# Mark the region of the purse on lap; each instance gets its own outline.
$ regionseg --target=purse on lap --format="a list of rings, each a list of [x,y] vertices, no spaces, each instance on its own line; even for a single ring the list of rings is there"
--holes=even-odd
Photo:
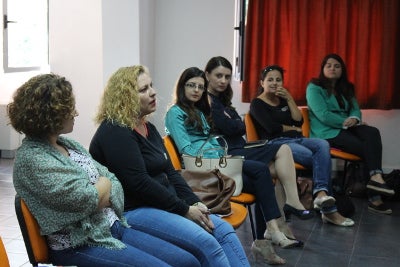
[[[209,208],[211,213],[217,214],[223,216],[229,216],[231,213],[230,197],[232,196],[235,190],[235,184],[234,180],[223,174],[217,169],[205,171],[193,171],[185,169],[182,169],[181,174],[193,191],[205,205]]]
[[[202,171],[209,172],[217,169],[224,175],[234,180],[236,187],[235,191],[233,192],[233,196],[237,196],[240,195],[243,187],[242,172],[244,157],[242,156],[227,156],[227,149],[228,149],[226,141],[220,136],[213,136],[219,138],[224,141],[225,145],[224,147],[219,147],[203,150],[204,145],[209,141],[212,136],[210,136],[204,143],[200,148],[196,156],[192,156],[184,154],[182,156],[185,170],[195,171],[197,172]],[[204,152],[211,150],[221,150],[225,153],[219,158],[204,158],[203,156]]]

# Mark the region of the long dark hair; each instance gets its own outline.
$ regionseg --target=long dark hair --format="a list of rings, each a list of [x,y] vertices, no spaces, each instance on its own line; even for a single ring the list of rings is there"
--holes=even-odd
[[[335,91],[338,95],[343,95],[348,102],[351,109],[352,105],[352,99],[355,95],[354,84],[349,81],[348,76],[347,69],[344,60],[338,55],[333,53],[325,56],[322,61],[318,78],[312,78],[310,82],[323,88],[328,91],[328,94],[331,95]],[[342,70],[342,76],[338,79],[333,87],[331,82],[324,74],[323,70],[327,62],[331,58],[337,60],[341,64]],[[337,98],[340,105],[340,97]]]
[[[212,57],[208,62],[206,65],[205,70],[206,72],[210,73],[216,68],[220,66],[227,68],[232,72],[233,69],[231,63],[225,58],[221,56],[216,56],[218,57]],[[232,102],[231,101],[233,97],[233,92],[230,82],[227,86],[227,89],[218,96],[224,106],[229,107],[231,107]],[[208,81],[206,81],[206,85],[205,83],[206,88],[208,88]]]
[[[202,78],[206,83],[205,72],[196,67],[191,67],[184,70],[178,80],[176,84],[175,91],[175,104],[181,108],[188,114],[188,118],[185,122],[186,125],[192,126],[196,126],[197,130],[203,131],[203,127],[201,118],[196,110],[196,108],[203,112],[206,117],[209,117],[210,113],[210,106],[208,100],[207,93],[204,91],[200,99],[200,100],[194,103],[188,100],[185,94],[185,85],[187,81],[193,78],[198,77]]]
[[[284,69],[280,66],[276,64],[272,65],[269,65],[262,69],[260,73],[260,81],[264,81],[265,78],[270,71],[276,70],[280,72],[282,77],[282,82],[284,79]],[[261,85],[260,85],[257,92],[257,96],[263,93],[264,89]]]

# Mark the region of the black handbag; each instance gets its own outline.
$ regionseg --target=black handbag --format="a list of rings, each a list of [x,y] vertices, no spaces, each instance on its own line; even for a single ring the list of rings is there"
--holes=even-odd
[[[394,201],[397,200],[397,201],[400,200],[400,171],[399,169],[395,169],[390,172],[391,173],[385,174],[384,173],[383,178],[388,186],[393,189],[394,189],[395,193],[396,194],[390,197],[385,197],[385,199],[389,199]]]
[[[347,169],[344,186],[345,194],[352,197],[367,198],[367,190],[366,186],[369,180],[369,174],[365,164],[363,163],[350,163],[347,167]]]

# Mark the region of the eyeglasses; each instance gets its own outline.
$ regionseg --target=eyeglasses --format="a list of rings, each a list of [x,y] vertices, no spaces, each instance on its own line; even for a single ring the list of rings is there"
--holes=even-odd
[[[200,84],[195,84],[197,83],[188,82],[190,83],[187,83],[186,82],[185,87],[189,88],[193,90],[197,88],[198,89],[202,91],[206,90],[205,89],[204,85]]]

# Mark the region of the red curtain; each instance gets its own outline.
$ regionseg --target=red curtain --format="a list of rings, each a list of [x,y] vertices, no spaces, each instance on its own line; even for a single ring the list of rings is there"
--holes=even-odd
[[[399,14],[400,1],[396,0],[248,0],[247,20],[245,31],[244,80],[242,85],[242,100],[247,103],[255,97],[259,86],[260,71],[264,67],[271,64],[279,64],[285,69],[284,86],[290,90],[298,104],[304,105],[306,87],[311,78],[319,75],[321,60],[329,53],[337,53],[343,58],[346,64],[350,80],[355,84],[357,97],[362,108],[376,108],[381,109],[400,108],[400,56],[396,49],[400,47]]]

